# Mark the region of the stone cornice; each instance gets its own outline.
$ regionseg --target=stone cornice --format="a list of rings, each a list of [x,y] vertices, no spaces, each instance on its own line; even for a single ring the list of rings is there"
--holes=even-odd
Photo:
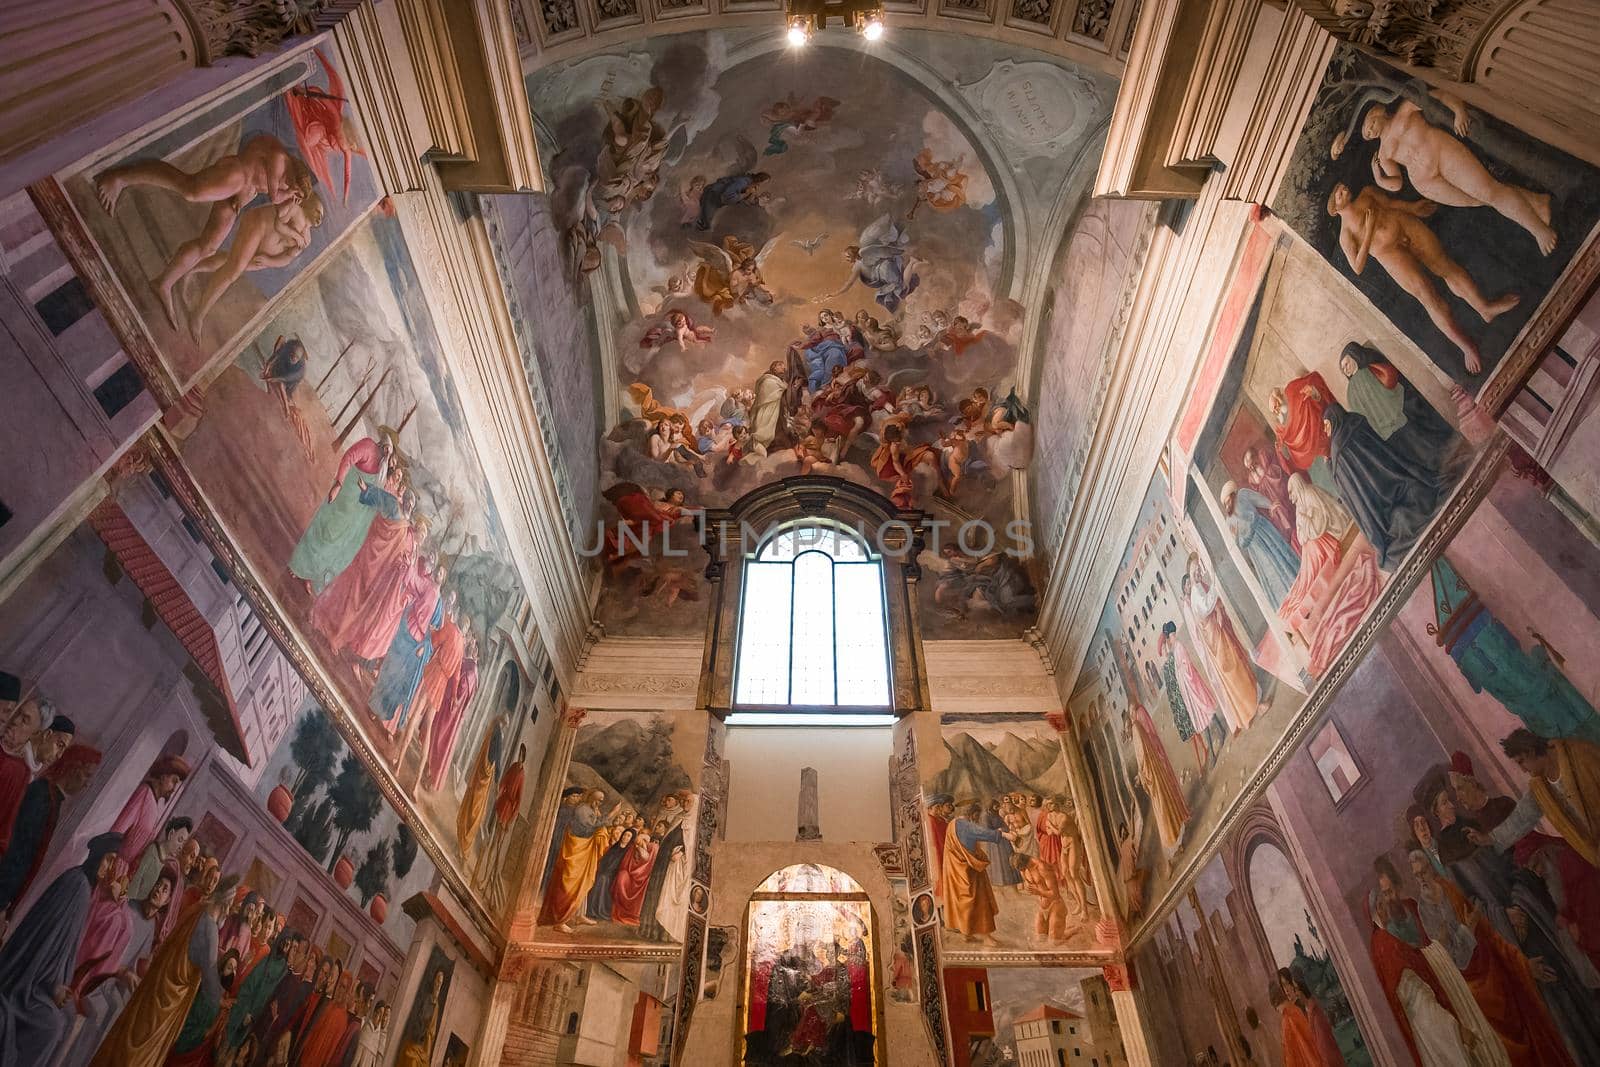
[[[768,29],[782,26],[781,5],[775,0],[689,0],[627,0],[633,12],[616,18],[601,18],[591,3],[543,3],[539,0],[504,0],[515,26],[525,72],[664,34],[743,28]],[[981,8],[917,0],[889,3],[885,22],[891,37],[897,29],[920,29],[987,38],[1065,59],[1102,73],[1119,75],[1127,52],[1128,24],[1136,6],[1133,0],[1122,0],[1112,5],[1112,19],[1102,40],[1072,32],[1072,15],[1080,5],[1070,0],[1054,0],[1048,24],[1028,23],[1013,17],[1011,2],[990,2]],[[552,28],[546,20],[546,11],[566,10],[574,21],[569,26]]]
[[[1221,200],[1221,183],[1213,181],[1192,205],[1168,204],[1156,230],[1118,351],[1111,361],[1110,377],[1088,450],[1089,457],[1052,556],[1038,625],[1045,653],[1056,666],[1058,684],[1070,688],[1100,616],[1105,591],[1109,588],[1148,484],[1185,396],[1182,388],[1198,367],[1201,343],[1220,304],[1232,259],[1254,209]]]
[[[1203,0],[1147,0],[1142,5],[1109,130],[1106,148],[1093,189],[1094,194],[1140,199],[1191,198],[1199,194],[1209,168],[1208,164],[1170,163],[1172,146],[1185,105],[1193,111],[1190,87],[1197,70],[1204,72],[1210,57],[1201,52],[1209,7]]]
[[[591,709],[644,710],[688,710],[695,709],[704,649],[704,638],[634,638],[602,637],[590,647],[571,689],[573,703]]]
[[[587,573],[564,524],[552,459],[539,428],[516,337],[487,234],[480,218],[461,219],[434,175],[429,174],[427,191],[395,198],[408,236],[414,241],[414,256],[462,397],[467,424],[505,524],[513,558],[530,597],[540,632],[564,688],[570,688],[590,623]]]

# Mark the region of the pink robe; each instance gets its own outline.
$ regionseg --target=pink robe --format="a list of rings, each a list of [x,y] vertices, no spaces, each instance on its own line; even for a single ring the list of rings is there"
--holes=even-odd
[[[81,939],[71,979],[72,988],[81,996],[97,978],[115,973],[130,939],[132,931],[131,913],[127,903],[107,894],[103,888],[96,886],[88,918]]]
[[[629,850],[622,862],[612,888],[612,920],[624,925],[638,926],[647,890],[659,847],[658,843],[652,841],[648,843],[636,843]]]
[[[146,849],[154,840],[160,825],[160,818],[162,805],[147,782],[141,782],[135,789],[111,827],[111,831],[123,834],[123,840],[117,854],[131,866],[136,866]]]
[[[1183,697],[1188,707],[1191,722],[1196,733],[1203,733],[1214,721],[1219,709],[1219,704],[1214,692],[1194,663],[1183,643],[1174,636],[1170,641],[1174,654],[1174,663]]]
[[[407,579],[411,574],[418,538],[408,519],[391,519],[381,513],[376,516],[354,561],[320,593],[312,610],[312,624],[323,633],[336,651],[348,651],[363,660],[379,660],[387,653],[406,606]]]
[[[426,772],[428,788],[436,792],[442,788],[461,724],[478,684],[477,660],[468,656],[462,662],[448,689],[441,709],[432,722],[428,764]]]

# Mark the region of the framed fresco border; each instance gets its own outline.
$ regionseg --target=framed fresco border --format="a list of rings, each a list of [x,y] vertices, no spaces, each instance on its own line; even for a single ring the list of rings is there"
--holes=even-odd
[[[1219,851],[1224,840],[1243,825],[1253,805],[1307,739],[1329,705],[1384,630],[1410,598],[1436,558],[1461,529],[1505,469],[1510,442],[1504,431],[1497,430],[1457,489],[1413,551],[1392,576],[1354,634],[1305,700],[1264,759],[1258,764],[1210,832],[1180,863],[1175,864],[1170,883],[1158,899],[1151,903],[1127,937],[1125,949],[1130,954],[1161,926],[1182,900],[1203,866]]]
[[[1068,778],[1064,795],[1079,814],[1077,822],[1087,855],[1091,884],[1098,899],[1092,910],[1098,913],[1090,925],[1094,945],[1080,948],[963,948],[961,942],[950,943],[940,919],[928,926],[940,935],[942,966],[1103,966],[1124,960],[1121,909],[1112,890],[1112,877],[1100,867],[1111,846],[1101,838],[1098,817],[1086,817],[1081,813],[1097,811],[1098,801],[1077,763],[1076,742],[1069,726],[1069,716],[1059,709],[1051,711],[1011,710],[942,712],[937,715],[939,731],[954,723],[1044,724],[1051,731]],[[920,780],[916,797],[915,848],[920,851],[926,827],[926,793],[932,782]],[[912,898],[932,892],[931,875],[924,873],[924,883],[911,891]]]
[[[141,126],[28,187],[32,199],[98,307],[107,318],[129,358],[163,409],[191,390],[208,382],[258,336],[263,326],[369,218],[387,196],[380,175],[369,161],[376,198],[351,218],[345,229],[312,257],[299,262],[293,278],[273,294],[190,374],[181,379],[162,357],[160,347],[122,281],[113,270],[62,182],[69,177],[83,176],[103,163],[180,127],[207,109],[245,94],[263,82],[280,75],[295,62],[305,62],[307,71],[317,72],[313,56],[319,49],[331,52],[343,76],[348,74],[349,60],[330,31],[306,39],[245,76],[194,102],[191,106]],[[371,141],[357,101],[349,96],[350,118],[368,147]],[[268,102],[264,101],[240,112],[235,118],[240,120]]]
[[[887,1030],[886,1004],[887,990],[883,977],[884,949],[892,953],[893,917],[873,907],[869,894],[863,891],[791,892],[767,892],[757,888],[742,910],[741,948],[737,958],[737,996],[731,1021],[733,1048],[739,1050],[729,1067],[742,1067],[745,1060],[745,1026],[750,1008],[750,987],[752,983],[752,957],[755,941],[751,931],[752,918],[757,904],[776,901],[808,901],[822,903],[859,903],[865,905],[870,922],[867,972],[874,1040],[872,1067],[889,1067],[894,1061],[885,1049]],[[944,1041],[935,1040],[939,1065],[948,1064]],[[682,1049],[679,1036],[675,1031],[672,1063],[676,1064]],[[924,1014],[941,1019],[942,1002],[933,1012]],[[936,991],[939,973],[936,960],[932,973]],[[690,1013],[680,1006],[681,1016],[686,1024]],[[930,925],[925,932],[937,939],[936,929]],[[686,980],[682,985],[685,994],[693,988]],[[698,954],[703,956],[704,944],[697,946]],[[933,1032],[942,1036],[942,1023]]]
[[[1476,400],[1490,417],[1498,419],[1524,384],[1534,367],[1570,324],[1600,279],[1600,223],[1598,223],[1561,277],[1509,348],[1489,380],[1480,390]]]
[[[384,763],[359,725],[359,719],[271,594],[259,582],[210,503],[189,474],[165,428],[158,425],[134,444],[168,483],[186,513],[195,520],[209,549],[220,559],[269,634],[282,651],[390,803],[408,825],[442,877],[496,953],[503,953],[506,939],[487,902],[473,886],[412,799],[401,789],[397,776]]]

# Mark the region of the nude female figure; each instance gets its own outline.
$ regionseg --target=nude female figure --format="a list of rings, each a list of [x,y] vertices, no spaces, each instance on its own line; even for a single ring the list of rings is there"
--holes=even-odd
[[[191,333],[198,338],[206,317],[223,292],[246,272],[286,266],[310,244],[311,231],[324,219],[321,199],[313,192],[303,200],[291,200],[281,204],[264,203],[248,210],[240,218],[238,229],[227,250],[214,251],[193,266],[192,274],[211,274],[202,291],[189,325]]]
[[[1407,176],[1415,190],[1428,199],[1452,207],[1489,207],[1531,233],[1541,253],[1548,256],[1556,247],[1558,235],[1551,225],[1551,196],[1503,182],[1493,176],[1467,145],[1448,131],[1430,122],[1420,104],[1410,99],[1401,99],[1391,108],[1376,102],[1359,115],[1361,138],[1379,142],[1371,164],[1376,184],[1391,192],[1400,192]],[[1433,92],[1432,97],[1450,109],[1456,135],[1466,136],[1471,122],[1464,104],[1449,93]],[[1348,143],[1349,130],[1335,137],[1331,153],[1337,159]]]
[[[1422,220],[1432,215],[1438,206],[1430,201],[1400,201],[1369,186],[1353,197],[1348,185],[1336,183],[1327,203],[1328,214],[1340,219],[1340,245],[1354,273],[1362,274],[1370,257],[1375,259],[1406,292],[1423,305],[1434,325],[1460,349],[1469,374],[1479,374],[1482,369],[1478,348],[1457,323],[1449,307],[1429,275],[1437,276],[1487,323],[1517,306],[1521,298],[1511,293],[1490,301],[1465,269],[1446,253],[1437,237]]]

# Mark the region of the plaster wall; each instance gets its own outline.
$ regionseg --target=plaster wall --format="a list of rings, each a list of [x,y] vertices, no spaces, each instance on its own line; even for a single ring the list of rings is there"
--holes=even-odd
[[[728,727],[723,754],[732,767],[728,808],[728,842],[792,841],[795,835],[800,773],[805,766],[817,769],[820,824],[824,841],[883,842],[891,838],[887,765],[893,750],[892,727],[832,728]]]

